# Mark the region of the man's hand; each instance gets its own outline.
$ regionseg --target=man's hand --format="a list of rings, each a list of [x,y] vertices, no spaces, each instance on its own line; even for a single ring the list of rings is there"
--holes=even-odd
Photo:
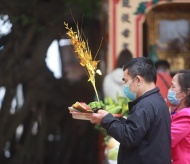
[[[99,125],[103,117],[104,117],[109,113],[105,110],[98,110],[98,112],[97,113],[87,114],[86,117],[90,119],[90,122],[94,124],[98,124]]]

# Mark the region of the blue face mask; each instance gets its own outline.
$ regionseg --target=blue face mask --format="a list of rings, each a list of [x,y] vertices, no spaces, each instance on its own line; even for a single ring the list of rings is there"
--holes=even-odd
[[[176,96],[177,93],[180,93],[178,92],[173,91],[170,89],[169,88],[167,97],[169,101],[172,105],[179,105],[181,101],[182,97],[181,99],[177,99]]]
[[[130,91],[130,85],[133,81],[134,80],[134,78],[130,84],[129,84],[124,85],[123,90],[126,96],[130,101],[134,101],[135,100],[137,96],[136,97],[136,93]]]

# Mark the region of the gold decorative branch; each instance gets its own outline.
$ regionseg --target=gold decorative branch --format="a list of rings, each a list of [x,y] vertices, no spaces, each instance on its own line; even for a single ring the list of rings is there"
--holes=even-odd
[[[80,62],[80,65],[86,68],[87,74],[89,78],[88,81],[90,81],[92,84],[95,91],[96,97],[97,95],[97,99],[99,102],[99,97],[97,91],[95,83],[95,75],[96,73],[100,75],[102,74],[100,70],[96,68],[98,67],[97,66],[99,62],[100,61],[96,61],[92,59],[92,56],[90,48],[89,50],[88,42],[83,40],[79,30],[78,25],[76,25],[77,29],[77,32],[74,32],[71,27],[70,29],[68,26],[68,23],[66,23],[64,22],[65,27],[68,31],[67,34],[70,38],[71,43],[73,46],[77,56]]]

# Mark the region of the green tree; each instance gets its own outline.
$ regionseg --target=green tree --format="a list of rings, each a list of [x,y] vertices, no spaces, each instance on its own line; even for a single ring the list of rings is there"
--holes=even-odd
[[[17,164],[43,164],[79,163],[96,164],[98,161],[98,133],[94,130],[94,126],[85,121],[72,120],[67,107],[76,101],[93,101],[94,93],[90,83],[85,79],[73,84],[69,83],[63,76],[61,79],[56,79],[51,71],[47,67],[45,61],[47,50],[53,40],[59,40],[63,37],[66,37],[66,32],[64,26],[64,21],[75,27],[71,12],[76,20],[83,24],[88,39],[94,53],[94,55],[99,45],[93,43],[101,40],[100,22],[99,18],[100,14],[100,1],[78,0],[16,0],[12,1],[8,0],[0,0],[0,7],[1,15],[7,15],[12,25],[11,32],[5,35],[0,35],[0,86],[4,86],[6,89],[2,104],[0,111],[0,163]],[[24,92],[24,104],[20,107],[16,105],[16,111],[13,115],[10,112],[11,105],[16,93],[16,89],[19,84],[22,84]],[[16,136],[16,130],[19,125],[23,125],[23,131],[19,139]],[[37,133],[33,135],[31,131],[35,124],[37,124]],[[10,152],[10,157],[5,153]]]

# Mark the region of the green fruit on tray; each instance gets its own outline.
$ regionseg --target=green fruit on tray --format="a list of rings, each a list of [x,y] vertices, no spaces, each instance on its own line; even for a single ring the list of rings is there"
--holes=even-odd
[[[105,110],[112,114],[118,114],[122,112],[122,106],[119,105],[115,106],[106,105]]]
[[[105,106],[103,102],[101,101],[95,101],[90,103],[87,105],[91,107],[90,108],[96,113],[99,109],[104,109],[104,105]]]

